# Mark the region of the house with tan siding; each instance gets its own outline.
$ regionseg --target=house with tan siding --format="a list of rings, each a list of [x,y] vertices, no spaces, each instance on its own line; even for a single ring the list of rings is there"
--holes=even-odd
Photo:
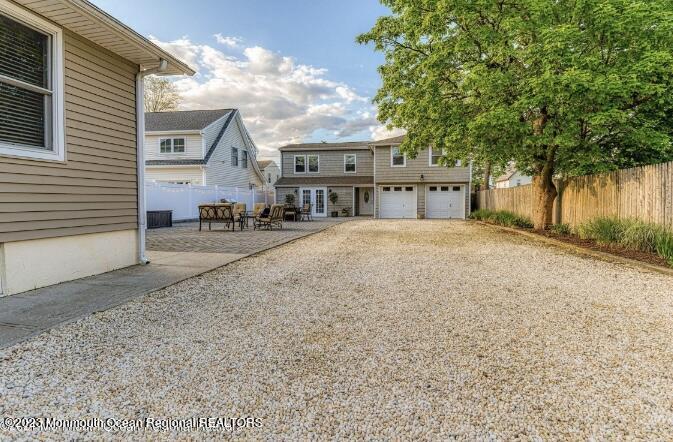
[[[248,189],[268,187],[257,161],[257,148],[243,122],[240,113],[237,109],[217,109],[145,113],[145,153],[146,163],[145,176],[147,180],[176,184],[213,185],[236,187]]]
[[[346,208],[348,213],[357,216],[373,216],[379,218],[466,218],[470,212],[471,165],[464,165],[459,162],[448,167],[441,161],[442,153],[429,148],[420,152],[416,158],[409,158],[399,150],[405,136],[371,142],[323,143],[295,144],[281,147],[281,177],[276,183],[276,200],[282,204],[288,194],[294,195],[297,204],[311,203],[313,216],[322,217]],[[333,192],[337,196],[336,203],[332,203],[329,197]]]
[[[0,294],[7,295],[144,262],[144,193],[138,184],[143,178],[143,77],[148,74],[167,75],[193,75],[192,69],[89,2],[82,0],[0,0]]]

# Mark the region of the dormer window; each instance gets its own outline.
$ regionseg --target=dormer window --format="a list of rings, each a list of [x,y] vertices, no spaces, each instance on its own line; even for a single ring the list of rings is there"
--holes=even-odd
[[[164,154],[179,153],[185,153],[185,138],[161,138],[160,141],[160,153]]]
[[[406,167],[406,155],[402,153],[399,146],[391,146],[391,167]]]

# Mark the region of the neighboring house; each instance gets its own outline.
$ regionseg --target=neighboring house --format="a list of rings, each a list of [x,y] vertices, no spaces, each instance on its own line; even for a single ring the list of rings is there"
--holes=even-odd
[[[532,177],[530,176],[524,175],[518,171],[514,166],[508,167],[507,172],[501,176],[497,178],[495,184],[496,188],[507,188],[516,187],[532,183]]]
[[[180,184],[234,186],[244,188],[263,187],[265,181],[256,159],[257,149],[242,121],[239,110],[234,109],[220,109],[216,110],[202,110],[147,113],[145,119],[145,151],[146,165],[145,176],[147,180]]]
[[[354,216],[373,215],[379,218],[464,218],[469,214],[471,167],[443,167],[438,164],[439,153],[427,149],[420,152],[417,158],[411,159],[399,153],[399,148],[404,136],[373,142],[323,143],[290,145],[280,148],[282,176],[276,184],[276,202],[284,202],[288,193],[294,194],[298,203],[312,202],[313,216],[327,216],[330,212],[348,208]],[[337,202],[333,205],[329,199],[330,193],[337,193]]]
[[[274,161],[270,160],[261,160],[257,162],[265,178],[265,183],[268,188],[273,188],[273,187],[280,176],[280,169],[278,165]]]
[[[142,183],[143,76],[150,73],[163,75],[194,74],[190,68],[86,0],[14,1],[0,0],[0,293],[7,295],[132,265],[144,261],[144,203]]]

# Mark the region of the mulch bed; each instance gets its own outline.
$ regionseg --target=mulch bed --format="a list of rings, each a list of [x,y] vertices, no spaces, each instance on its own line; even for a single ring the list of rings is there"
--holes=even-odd
[[[586,239],[582,239],[574,235],[567,235],[569,236],[560,235],[550,231],[541,231],[530,229],[524,229],[530,232],[577,246],[596,251],[598,251],[655,265],[670,268],[666,260],[656,254],[638,251],[630,250],[620,246],[614,245],[603,245],[598,243],[594,240]]]

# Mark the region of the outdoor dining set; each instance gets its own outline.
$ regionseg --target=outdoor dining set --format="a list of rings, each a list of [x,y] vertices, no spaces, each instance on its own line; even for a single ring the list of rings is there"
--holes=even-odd
[[[223,201],[219,203],[205,204],[199,205],[199,231],[201,231],[204,224],[208,224],[208,229],[211,230],[213,222],[223,224],[225,229],[235,230],[237,225],[241,231],[250,227],[251,221],[254,230],[263,229],[283,228],[283,222],[287,216],[291,216],[296,221],[298,215],[300,221],[312,221],[311,204],[306,204],[300,208],[288,207],[282,204],[274,204],[269,207],[264,203],[259,203],[255,204],[252,211],[246,211],[246,203],[235,203]]]

